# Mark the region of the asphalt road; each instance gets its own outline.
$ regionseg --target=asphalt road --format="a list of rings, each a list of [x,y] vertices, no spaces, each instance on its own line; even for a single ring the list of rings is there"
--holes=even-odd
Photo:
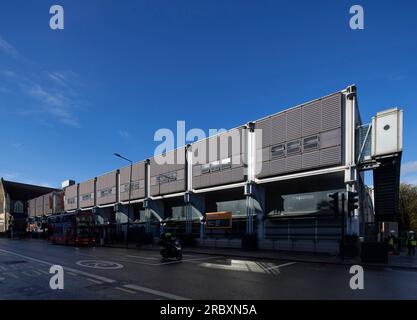
[[[182,262],[172,261],[162,262],[158,251],[137,249],[95,248],[81,248],[53,245],[37,240],[14,240],[0,239],[0,299],[164,299],[224,299],[243,300],[266,299],[417,299],[417,272],[404,270],[392,270],[385,268],[365,268],[364,279],[364,290],[351,290],[349,284],[351,276],[348,266],[329,265],[288,261],[254,260],[211,256],[200,254],[185,254]],[[52,290],[48,284],[52,276],[49,272],[51,265],[61,265],[64,269],[64,290]]]

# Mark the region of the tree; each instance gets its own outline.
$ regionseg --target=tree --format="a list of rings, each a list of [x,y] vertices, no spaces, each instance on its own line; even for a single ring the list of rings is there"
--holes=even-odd
[[[400,186],[399,217],[398,221],[399,223],[399,228],[402,230],[413,230],[417,231],[417,185],[414,185],[402,183]]]

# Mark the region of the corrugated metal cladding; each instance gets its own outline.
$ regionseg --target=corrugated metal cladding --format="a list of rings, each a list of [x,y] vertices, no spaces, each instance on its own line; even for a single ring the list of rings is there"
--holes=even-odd
[[[43,213],[46,215],[52,214],[53,212],[53,194],[51,193],[43,196]]]
[[[32,199],[28,201],[28,212],[30,217],[36,216],[36,199]]]
[[[337,93],[328,97],[291,109],[282,112],[278,114],[256,122],[256,129],[262,129],[262,144],[257,144],[257,177],[260,178],[306,170],[308,169],[338,165],[342,164],[342,93]]]
[[[151,196],[170,194],[185,191],[186,189],[186,175],[185,171],[186,167],[186,148],[184,147],[167,153],[162,156],[158,156],[150,159],[150,190]]]
[[[245,172],[244,167],[246,160],[246,147],[247,129],[243,128],[238,128],[193,144],[192,146],[193,158],[193,189],[197,189],[240,182],[244,181],[245,177]]]
[[[35,199],[35,215],[38,216],[43,216],[44,206],[43,202],[44,200],[43,196],[41,196],[36,198]]]
[[[66,188],[65,189],[65,198],[64,207],[65,211],[78,209],[77,208],[77,185],[73,185]]]
[[[87,181],[79,184],[79,188],[80,206],[82,208],[93,207],[95,204],[95,193],[94,195],[95,189],[94,185],[95,183],[95,179],[91,179]]]
[[[141,162],[133,164],[132,169],[132,184],[131,199],[141,199],[145,197],[145,162]],[[128,201],[129,197],[129,189],[130,169],[130,165],[121,169],[120,170],[120,201]]]
[[[64,197],[64,192],[62,191],[58,191],[60,192],[55,192],[53,193],[55,198],[55,207],[54,209],[56,213],[65,211],[64,210],[64,201],[63,203]]]
[[[117,181],[117,170],[112,172],[108,173],[101,176],[97,177],[96,186],[96,191],[97,205],[102,205],[111,203],[115,203],[117,200],[117,187],[116,189]]]

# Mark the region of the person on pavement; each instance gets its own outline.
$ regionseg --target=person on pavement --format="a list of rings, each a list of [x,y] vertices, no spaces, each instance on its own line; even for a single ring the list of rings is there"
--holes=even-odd
[[[389,235],[387,239],[388,240],[389,250],[392,254],[396,255],[397,253],[396,247],[398,240],[396,234],[394,230],[391,230]]]
[[[408,254],[409,256],[413,255],[414,257],[415,253],[415,248],[417,245],[417,240],[414,231],[409,231],[407,239]]]

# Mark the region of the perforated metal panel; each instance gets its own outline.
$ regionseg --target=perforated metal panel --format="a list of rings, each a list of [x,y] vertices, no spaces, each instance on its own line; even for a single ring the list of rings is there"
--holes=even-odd
[[[94,179],[92,179],[85,182],[81,183],[80,182],[79,188],[80,188],[79,192],[80,202],[80,207],[82,208],[93,207],[95,204],[95,193],[94,186],[95,182]]]
[[[244,181],[244,165],[246,160],[244,155],[246,150],[246,130],[242,128],[231,130],[220,135],[193,144],[192,149],[194,158],[193,171],[193,188],[196,189],[229,184],[237,182]],[[201,169],[202,165],[212,163],[220,160],[220,168],[217,172],[213,170],[203,173]],[[230,158],[230,165],[226,167],[221,166],[221,161]],[[205,157],[202,156],[204,153]]]
[[[65,211],[77,209],[77,185],[73,185],[66,188],[65,189],[65,200],[64,207]],[[74,202],[70,203],[68,200],[70,199],[74,199]]]
[[[150,191],[152,196],[164,195],[174,193],[181,192],[186,190],[186,186],[185,171],[186,167],[185,156],[186,150],[185,147],[167,153],[164,155],[154,157],[150,159],[150,168],[149,166],[151,181]],[[175,179],[168,182],[161,180],[161,178],[169,175],[171,173],[175,175]]]
[[[298,108],[290,110],[286,112],[287,118],[287,141],[293,140],[301,137],[302,135],[302,109],[303,108],[299,107]],[[279,142],[281,141],[276,141]]]
[[[117,180],[117,173],[118,172],[114,171],[98,177],[97,178],[96,185],[96,189],[97,205],[102,205],[116,202],[117,190],[116,186]]]
[[[306,105],[302,107],[302,121],[303,125],[302,126],[303,136],[307,136],[319,133],[321,130],[321,117],[322,119],[320,101],[318,101]]]
[[[263,169],[258,171],[257,177],[261,178],[293,172],[341,164],[342,160],[342,94],[338,93],[331,96],[323,98],[277,114],[262,120],[256,123],[256,129],[263,129],[262,154],[262,165],[258,163]],[[289,154],[286,143],[289,142],[299,143],[302,147],[299,155]],[[286,149],[280,160],[274,155],[272,155],[272,148],[280,148],[283,144]],[[312,139],[318,142],[318,146],[311,147],[311,143],[304,144],[304,138]]]
[[[337,94],[326,98],[322,100],[322,131],[332,130],[340,127],[342,123],[342,112],[341,108],[342,96],[341,94]]]

